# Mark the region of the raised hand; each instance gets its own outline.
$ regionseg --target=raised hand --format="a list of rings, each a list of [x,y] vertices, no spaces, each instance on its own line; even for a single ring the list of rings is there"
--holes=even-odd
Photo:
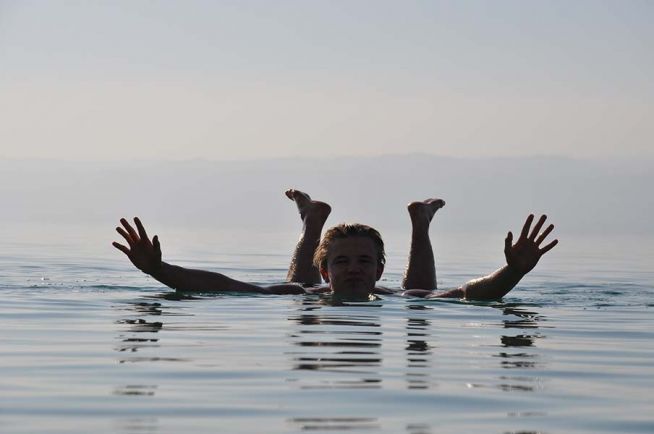
[[[543,255],[554,247],[558,242],[557,238],[540,249],[540,246],[555,227],[551,223],[539,236],[539,233],[546,219],[546,215],[542,215],[530,233],[531,225],[534,219],[534,215],[530,214],[526,220],[519,238],[515,244],[512,244],[513,240],[513,234],[509,231],[505,241],[505,247],[504,251],[508,267],[513,270],[524,275],[533,269]]]
[[[111,243],[114,247],[126,254],[135,267],[148,274],[153,274],[160,270],[162,262],[161,260],[162,256],[159,240],[156,234],[151,242],[139,218],[135,216],[134,221],[138,232],[134,229],[126,219],[122,218],[120,221],[123,227],[117,227],[116,230],[127,242],[129,247],[123,245],[117,242]]]

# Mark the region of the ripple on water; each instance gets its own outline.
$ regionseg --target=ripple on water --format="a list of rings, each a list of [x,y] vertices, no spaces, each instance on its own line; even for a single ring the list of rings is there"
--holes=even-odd
[[[654,387],[652,295],[651,274],[594,276],[592,280],[582,273],[544,277],[534,273],[502,301],[425,300],[386,296],[375,302],[332,305],[315,296],[176,294],[121,262],[98,264],[70,261],[64,257],[41,267],[4,259],[0,321],[0,368],[2,372],[2,430],[9,432],[182,432],[192,425],[194,432],[249,432],[288,433],[302,430],[401,433],[443,432],[652,432],[651,391]],[[247,268],[235,262],[233,270],[268,284],[278,267]],[[387,282],[397,284],[402,275],[396,272]],[[459,281],[461,276],[442,276],[447,281]]]

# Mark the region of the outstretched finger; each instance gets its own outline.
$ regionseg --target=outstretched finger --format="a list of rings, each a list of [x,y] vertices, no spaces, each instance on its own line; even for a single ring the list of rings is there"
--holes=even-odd
[[[134,217],[134,221],[138,230],[139,235],[142,240],[149,240],[147,233],[142,223],[138,217]]]
[[[539,246],[544,240],[552,231],[554,229],[554,225],[552,224],[550,224],[545,230],[536,240],[536,245]]]
[[[534,241],[539,232],[543,225],[546,219],[546,215],[541,215],[541,216],[536,224],[533,229],[529,238],[530,240]]]
[[[120,227],[116,227],[116,231],[126,240],[131,248],[133,248],[135,243],[135,241],[124,229]]]
[[[509,252],[512,247],[513,236],[512,232],[509,231],[505,240],[505,247],[504,249],[505,253]]]
[[[121,218],[120,222],[127,231],[132,238],[134,242],[138,242],[139,241],[139,237],[135,230],[134,229],[125,218]]]
[[[161,254],[161,250],[160,243],[158,238],[158,234],[153,237],[153,246],[155,250],[158,254]]]
[[[120,243],[114,242],[111,244],[116,248],[124,253],[129,256],[130,252],[130,249]]]
[[[550,243],[540,250],[540,254],[542,255],[546,253],[558,244],[558,239],[556,239]]]
[[[529,230],[531,226],[531,224],[534,218],[534,214],[530,214],[527,218],[522,229],[520,236],[521,239],[527,238],[529,233]]]

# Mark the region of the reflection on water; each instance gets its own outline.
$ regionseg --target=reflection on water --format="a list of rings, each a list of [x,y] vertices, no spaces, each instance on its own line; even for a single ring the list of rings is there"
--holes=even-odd
[[[160,347],[158,336],[143,336],[143,334],[157,334],[163,327],[163,321],[150,321],[148,316],[155,316],[159,317],[163,315],[162,305],[158,302],[134,301],[114,308],[122,309],[134,314],[137,318],[132,317],[120,319],[115,323],[127,326],[127,334],[121,332],[118,336],[118,340],[122,343],[114,349],[120,353],[136,353],[142,350]],[[154,396],[158,385],[131,384],[133,385],[117,386],[113,392],[114,395],[131,396]],[[119,364],[140,362],[163,361],[181,361],[184,359],[176,358],[146,357],[139,356],[119,357]]]
[[[136,302],[131,305],[133,310],[140,313],[148,315],[159,316],[163,314],[161,307],[161,303],[157,302]]]
[[[382,390],[392,390],[401,384],[396,381],[398,369],[407,390],[422,393],[433,388],[434,384],[432,377],[433,337],[431,333],[433,308],[421,304],[405,306],[401,303],[399,311],[384,311],[385,305],[373,303],[332,306],[313,299],[305,297],[287,319],[293,326],[288,343],[294,348],[286,353],[291,363],[288,380],[293,386],[305,391],[329,389],[331,393],[341,390],[352,396],[360,394],[362,399],[374,403]],[[367,417],[328,417],[324,414],[334,407],[321,407],[321,413],[311,417],[296,417],[288,420],[300,431],[326,432],[365,431],[404,432],[408,434],[431,434],[431,425],[419,421],[390,428],[384,420],[384,410],[372,407]]]
[[[136,417],[132,418],[120,420],[116,423],[116,429],[120,432],[127,434],[148,433],[155,433],[159,431],[159,422],[157,418],[140,418]]]
[[[520,348],[520,351],[501,351],[497,356],[501,358],[501,367],[507,369],[532,369],[537,367],[539,362],[537,352],[529,352],[529,347],[533,347],[536,339],[538,339],[542,336],[536,331],[540,328],[539,321],[545,320],[538,313],[515,306],[503,307],[503,315],[517,318],[507,318],[503,319],[503,325],[505,329],[529,330],[529,334],[525,334],[518,331],[516,335],[505,335],[501,336],[501,345],[505,348]],[[532,377],[515,376],[511,377],[501,377],[501,380],[512,381],[511,384],[501,384],[500,389],[507,391],[534,391],[533,385],[528,383],[538,382],[540,380]]]
[[[400,355],[400,372],[407,390],[427,390],[433,387],[432,372],[433,343],[432,322],[433,308],[422,305],[401,306],[400,317],[393,320],[394,336],[386,336],[384,330],[390,325],[382,323],[383,303],[362,303],[327,305],[319,298],[308,296],[290,301],[291,309],[287,311],[285,324],[291,326],[284,339],[275,347],[287,362],[286,377],[281,383],[295,392],[321,390],[346,391],[360,390],[364,394],[385,388],[391,390],[398,386],[394,379],[385,387],[383,382],[395,368],[396,358]],[[225,328],[187,321],[172,324],[164,319],[169,315],[178,315],[189,306],[176,299],[169,305],[160,298],[155,301],[149,296],[121,303],[113,307],[123,317],[113,322],[119,329],[118,339],[120,343],[114,350],[120,355],[118,362],[126,365],[165,362],[192,362],[190,358],[179,357],[180,351],[171,353],[171,335],[177,332],[210,335]],[[372,415],[306,414],[281,419],[294,431],[388,431],[382,411],[375,411]],[[144,402],[153,402],[155,396],[171,389],[149,381],[137,382],[114,385],[110,394],[128,399],[138,398]],[[221,338],[237,345],[222,347],[221,353],[247,353],[255,365],[264,365],[274,354],[247,350],[249,345],[262,341],[246,335],[239,339],[224,333]],[[203,378],[229,378],[229,374],[216,374],[219,364],[196,361],[172,369],[182,375],[199,375]],[[144,425],[139,428],[140,419],[122,422],[122,431],[129,432],[140,429],[157,431],[157,419],[144,420]],[[418,422],[398,425],[397,430],[409,434],[431,434],[430,424]],[[233,384],[221,382],[207,383],[211,393],[222,397]],[[229,368],[250,375],[238,363]],[[255,398],[247,398],[246,405],[257,406]],[[216,303],[217,299],[208,298],[206,304]],[[384,352],[392,356],[385,363]],[[246,304],[253,299],[240,299]],[[176,387],[185,387],[181,381]],[[201,302],[195,308],[203,308]],[[324,410],[325,405],[316,405]]]
[[[153,322],[149,322],[144,319],[126,319],[117,321],[118,324],[129,324],[133,326],[129,328],[129,332],[135,332],[139,333],[144,332],[151,332],[155,333],[159,331],[163,327],[163,323],[158,321]]]
[[[144,396],[153,396],[157,386],[139,385],[127,385],[122,387],[118,387],[114,390],[114,394],[117,395]]]
[[[355,430],[378,430],[380,427],[379,422],[377,418],[349,418],[345,417],[341,418],[295,418],[288,420],[291,424],[303,431],[329,431],[333,432]]]
[[[515,334],[508,335],[504,334],[500,336],[500,346],[502,350],[491,356],[499,358],[499,365],[502,369],[521,370],[532,370],[542,367],[543,362],[535,348],[536,340],[543,336],[537,331],[541,326],[540,322],[546,320],[540,314],[524,307],[513,305],[501,305],[495,307],[501,309],[504,317],[502,321],[503,328],[515,330]],[[535,375],[526,373],[522,375],[501,375],[497,377],[497,382],[489,384],[485,383],[469,383],[467,387],[476,388],[484,388],[491,387],[506,392],[535,392],[542,383],[542,379]]]
[[[430,434],[432,433],[431,428],[431,426],[427,424],[408,424],[406,427],[406,433],[409,434]]]
[[[153,347],[158,345],[148,345],[159,341],[159,339],[153,338],[129,338],[122,338],[122,342],[126,344],[120,345],[117,349],[117,351],[124,352],[124,351],[137,352],[139,349],[147,347]]]
[[[439,374],[438,366],[450,359],[454,342],[445,336],[439,337],[434,331],[434,323],[438,324],[439,310],[429,303],[404,301],[385,310],[384,303],[356,303],[335,306],[313,296],[292,299],[286,317],[290,330],[276,348],[288,361],[285,384],[296,390],[363,390],[391,390],[403,384],[407,392],[434,395],[439,381],[452,387],[452,380]],[[543,336],[540,331],[546,319],[530,306],[498,304],[481,307],[501,312],[500,322],[478,323],[484,330],[496,331],[495,344],[480,344],[470,360],[479,366],[487,368],[467,383],[468,388],[481,388],[513,393],[536,392],[543,384],[537,373],[544,363],[538,351],[537,343]],[[120,344],[114,349],[120,354],[119,363],[190,362],[189,358],[179,357],[179,352],[162,351],[162,332],[180,331],[211,334],[225,328],[212,325],[185,322],[171,324],[163,319],[170,315],[179,316],[188,305],[182,304],[186,299],[171,299],[174,308],[162,301],[170,298],[148,296],[121,304],[115,309],[126,314],[118,320]],[[354,417],[332,417],[321,414],[300,416],[286,419],[287,423],[300,430],[324,431],[383,430],[387,428],[380,418],[383,413]],[[112,395],[149,398],[158,393],[159,385],[138,382],[114,386]],[[410,434],[431,433],[431,425],[417,421],[398,428]],[[261,357],[260,363],[265,363],[271,353],[251,353],[249,357]],[[247,349],[247,336],[242,347],[237,345],[229,350],[239,352]],[[440,339],[449,344],[439,356]],[[460,343],[467,348],[473,340]],[[498,366],[504,373],[498,375],[495,370]],[[395,378],[402,378],[404,383],[397,383]],[[202,367],[218,366],[210,363]],[[509,370],[517,374],[506,375]],[[419,394],[412,399],[421,399]]]
[[[124,318],[115,323],[128,325],[127,330],[130,335],[121,334],[117,337],[122,343],[115,349],[119,352],[128,352],[135,353],[144,348],[149,348],[158,347],[159,337],[144,337],[139,334],[146,333],[158,333],[164,325],[161,321],[150,321],[144,318]],[[127,303],[128,310],[133,312],[140,316],[162,316],[161,303],[135,302]],[[123,358],[118,361],[121,363],[137,361],[142,358]],[[132,335],[133,332],[140,335]]]
[[[407,305],[407,312],[408,315],[406,327],[406,364],[407,370],[405,375],[408,389],[427,389],[434,385],[430,374],[431,366],[432,347],[428,342],[431,337],[430,329],[431,321],[424,316],[416,316],[419,314],[425,315],[430,313],[433,309],[426,305]]]
[[[314,295],[289,299],[284,308],[287,328],[280,341],[269,348],[285,359],[282,383],[296,393],[326,390],[332,392],[363,393],[362,399],[376,400],[376,394],[404,388],[412,402],[420,404],[423,399],[433,400],[456,391],[458,386],[514,394],[532,394],[544,388],[540,372],[547,367],[538,347],[548,320],[531,305],[501,304],[484,305],[454,304],[451,308],[419,301],[399,300],[389,304],[382,302],[328,305]],[[193,362],[168,343],[169,349],[162,338],[172,332],[214,335],[225,327],[193,321],[171,322],[165,318],[170,315],[179,316],[188,308],[198,309],[206,304],[219,303],[218,299],[208,299],[199,303],[186,304],[184,299],[167,302],[147,296],[115,306],[123,316],[114,322],[119,329],[120,344],[115,349],[120,364],[167,362]],[[379,431],[388,432],[390,426],[382,409],[369,411],[360,415],[343,414],[336,405],[332,414],[305,412],[282,416],[281,420],[293,431]],[[154,381],[136,381],[112,386],[111,395],[147,400],[155,398],[164,389]],[[239,338],[224,332],[221,339],[236,345],[222,348],[226,353],[247,354],[254,365],[264,365],[275,354],[248,350],[248,345],[258,342],[255,336],[243,335]],[[449,308],[455,310],[465,340],[458,341],[436,332]],[[411,434],[431,434],[433,424],[424,415],[413,422],[394,427],[393,431]],[[450,378],[447,370],[454,357],[461,357],[461,363],[470,363],[478,368],[467,378]],[[200,369],[206,378],[220,378],[209,372],[221,367],[220,363],[210,362],[183,364],[178,372]],[[505,419],[543,418],[546,412],[524,411],[505,411]],[[476,343],[470,331],[469,324],[475,324],[485,337]],[[221,382],[210,386],[212,394],[223,394]],[[466,305],[475,309],[471,317],[465,313]],[[248,371],[237,363],[228,369]],[[529,433],[539,431],[511,431]],[[252,299],[240,299],[245,303]]]
[[[261,432],[283,434],[305,431],[427,434],[431,432],[492,433],[498,434],[654,432],[651,408],[653,337],[651,256],[638,251],[609,267],[612,247],[596,253],[601,261],[557,252],[506,298],[507,303],[469,303],[456,301],[412,300],[383,296],[383,300],[359,305],[328,306],[304,296],[190,296],[174,293],[132,269],[123,256],[93,263],[76,252],[40,245],[4,254],[0,261],[3,304],[0,314],[0,368],[4,374],[0,380],[0,432],[130,433],[219,432]],[[265,268],[253,269],[242,263],[231,264],[242,277],[265,282],[272,271],[282,276],[283,259],[261,256],[251,261],[266,261]],[[457,284],[480,268],[465,261],[443,278]],[[37,252],[53,251],[43,262]],[[631,269],[634,256],[644,265]],[[557,261],[564,268],[548,268]]]
[[[379,316],[374,314],[362,315],[359,309],[354,315],[345,307],[329,309],[329,313],[322,313],[319,301],[312,299],[303,299],[298,313],[291,315],[288,319],[297,326],[290,336],[292,346],[299,347],[297,351],[289,351],[293,365],[291,370],[300,371],[319,371],[333,374],[329,376],[302,376],[301,389],[329,388],[379,388],[382,381],[379,370],[382,360],[381,352],[382,338],[381,324]],[[343,314],[339,313],[338,309],[343,309]]]

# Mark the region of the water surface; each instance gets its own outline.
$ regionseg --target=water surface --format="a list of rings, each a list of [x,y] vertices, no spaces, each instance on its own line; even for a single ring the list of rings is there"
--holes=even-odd
[[[652,251],[647,243],[619,240],[603,248],[604,240],[579,240],[557,249],[502,302],[475,303],[452,300],[420,300],[386,296],[376,302],[331,306],[316,296],[213,295],[182,297],[131,268],[128,261],[110,248],[111,236],[102,241],[80,235],[71,239],[35,237],[30,243],[17,234],[3,233],[0,258],[1,330],[0,431],[10,433],[127,433],[226,432],[234,433],[355,432],[406,433],[476,432],[483,433],[649,433],[654,431],[654,344]],[[273,284],[283,278],[293,240],[281,246],[273,235],[244,243],[225,239],[200,245],[171,234],[171,260],[182,265],[219,270],[239,279]],[[501,265],[501,250],[458,239],[436,245],[440,286],[453,286]],[[401,244],[391,244],[385,285],[398,287],[405,260]]]

